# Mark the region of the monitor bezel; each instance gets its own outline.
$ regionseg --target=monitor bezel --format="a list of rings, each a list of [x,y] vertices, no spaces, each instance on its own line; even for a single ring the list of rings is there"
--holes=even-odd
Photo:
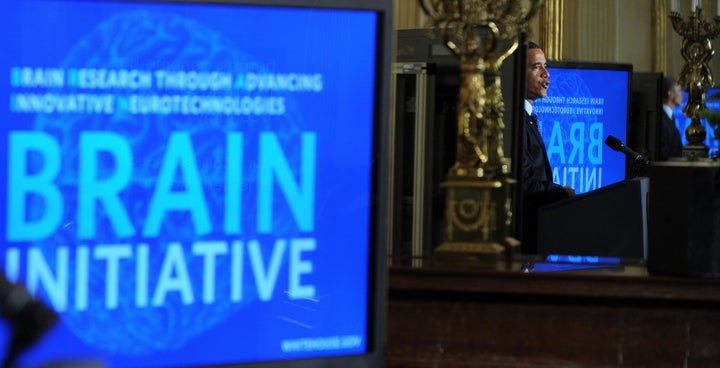
[[[335,366],[354,368],[383,366],[384,358],[386,307],[386,250],[389,239],[388,220],[388,204],[389,142],[390,81],[392,58],[393,2],[381,0],[112,0],[118,2],[145,3],[168,3],[241,6],[264,8],[280,7],[304,9],[326,9],[370,11],[377,14],[375,70],[375,87],[373,113],[373,134],[370,215],[369,270],[369,285],[367,305],[367,341],[365,353],[360,354],[298,359],[248,362],[213,365],[217,367],[311,368]]]

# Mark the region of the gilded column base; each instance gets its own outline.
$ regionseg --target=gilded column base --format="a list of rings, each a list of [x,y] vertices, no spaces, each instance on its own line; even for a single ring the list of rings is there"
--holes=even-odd
[[[495,180],[490,180],[482,178],[456,178],[450,177],[443,185],[446,189],[445,240],[439,247],[435,249],[433,257],[437,263],[475,263],[484,264],[509,259],[519,251],[519,241],[511,237],[507,233],[512,215],[510,203],[510,185],[515,181],[506,178]]]
[[[709,154],[709,148],[707,145],[700,143],[702,144],[688,144],[682,147],[682,157],[687,158],[707,158]]]

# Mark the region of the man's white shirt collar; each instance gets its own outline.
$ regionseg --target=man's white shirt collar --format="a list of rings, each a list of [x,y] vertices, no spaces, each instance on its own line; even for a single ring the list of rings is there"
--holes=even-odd
[[[532,114],[534,110],[532,105],[528,100],[524,100],[524,106],[525,110],[528,115],[532,115]]]
[[[665,104],[662,105],[664,111],[668,117],[673,118],[673,111],[671,107]]]

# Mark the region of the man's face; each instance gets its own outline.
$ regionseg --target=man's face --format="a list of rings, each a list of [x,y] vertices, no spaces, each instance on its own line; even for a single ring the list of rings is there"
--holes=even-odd
[[[549,73],[546,68],[547,62],[544,53],[541,49],[529,49],[528,54],[527,83],[526,98],[532,102],[537,99],[546,97],[549,84]]]
[[[682,105],[683,97],[682,88],[679,84],[675,84],[670,93],[671,93],[671,99],[675,106],[678,106]]]

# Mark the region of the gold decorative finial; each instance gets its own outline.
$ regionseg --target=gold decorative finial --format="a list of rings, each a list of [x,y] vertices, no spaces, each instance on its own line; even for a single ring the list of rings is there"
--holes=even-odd
[[[698,112],[706,109],[705,95],[708,89],[713,86],[713,78],[709,63],[715,52],[710,41],[720,34],[720,17],[716,16],[713,20],[714,24],[705,21],[702,16],[702,8],[696,7],[685,21],[678,11],[672,11],[669,16],[674,29],[683,39],[681,49],[681,54],[686,63],[682,68],[678,77],[678,83],[687,91],[688,101],[683,110],[684,114],[693,120],[685,132],[688,143],[683,149],[683,156],[690,157],[707,157],[709,149],[703,142],[706,136],[706,128],[701,124]]]

